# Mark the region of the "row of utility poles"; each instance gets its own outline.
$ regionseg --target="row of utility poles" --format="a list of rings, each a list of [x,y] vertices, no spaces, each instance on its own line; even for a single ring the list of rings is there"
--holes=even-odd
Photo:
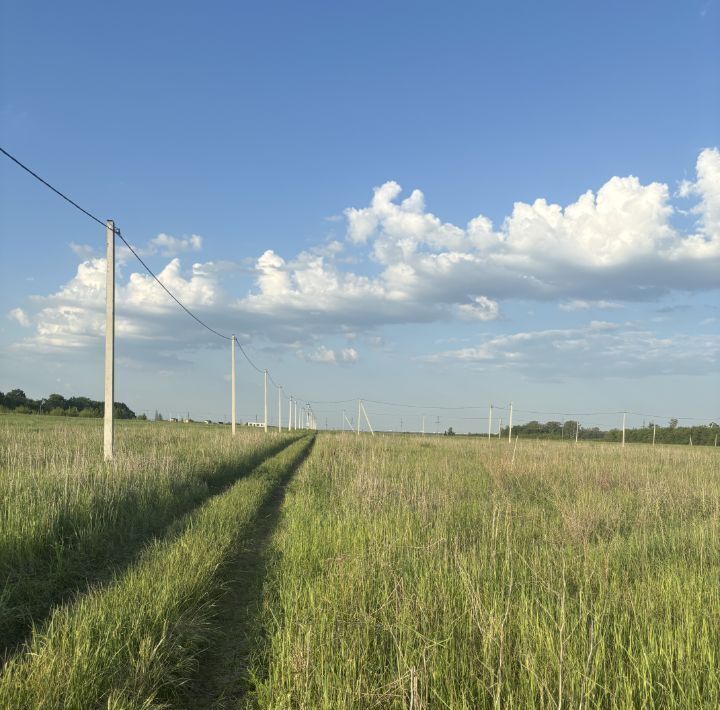
[[[287,429],[289,431],[300,429],[317,429],[317,419],[309,403],[299,408],[299,400],[291,395],[287,400],[289,401]],[[235,364],[235,352],[237,340],[236,335],[231,335],[231,387],[232,391],[231,400],[231,426],[233,436],[236,431],[236,387]],[[264,406],[263,430],[268,433],[269,427],[268,385],[269,373],[266,368],[263,372]],[[284,388],[280,385],[276,385],[278,396],[277,421],[277,431],[281,433],[283,429],[282,418],[282,406],[284,394]]]
[[[103,440],[104,460],[111,461],[114,455],[114,384],[115,296],[115,240],[116,228],[113,220],[107,220],[106,225],[106,320],[105,343],[104,422]],[[317,420],[309,402],[302,407],[297,399],[289,396],[288,430],[305,429],[317,429]],[[237,427],[236,404],[236,352],[237,338],[233,334],[230,339],[231,343],[231,434],[235,436]],[[264,413],[263,428],[266,433],[269,427],[268,410],[268,372],[266,368],[262,373],[264,382]],[[283,387],[278,385],[278,406],[277,431],[282,433],[282,415]]]
[[[105,345],[104,422],[104,460],[112,460],[114,452],[114,347],[115,323],[115,225],[113,220],[106,221],[106,322]],[[317,429],[317,420],[309,402],[300,407],[296,397],[290,396],[287,429]],[[233,334],[231,339],[231,427],[232,435],[236,435],[236,371],[235,354],[237,339]],[[362,400],[358,398],[358,407],[356,432],[359,436],[361,429],[361,418],[363,416],[371,433],[375,434]],[[269,425],[268,414],[268,372],[266,368],[263,372],[264,396],[264,413],[263,428],[266,433]],[[282,405],[284,393],[282,386],[277,386],[278,394],[278,406],[277,431],[282,432]],[[513,411],[513,403],[509,404],[508,442],[512,441]],[[492,437],[492,428],[494,405],[489,406],[488,423],[488,438]],[[342,416],[342,430],[345,431],[346,422],[350,430],[354,428],[343,409]],[[622,430],[622,445],[625,446],[626,413],[623,413]],[[576,422],[575,440],[578,441],[580,423]],[[422,418],[422,435],[425,436],[425,414]],[[436,434],[439,433],[439,416],[436,422]],[[502,419],[499,421],[498,437],[502,426]],[[655,426],[653,426],[653,444],[655,444]]]

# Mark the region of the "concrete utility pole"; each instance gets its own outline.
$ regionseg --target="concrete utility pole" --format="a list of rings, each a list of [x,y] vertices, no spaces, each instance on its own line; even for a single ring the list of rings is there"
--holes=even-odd
[[[511,401],[509,408],[509,423],[508,440],[510,444],[512,441],[512,426],[513,408],[513,404]]]
[[[500,418],[498,426],[499,427],[498,432],[498,438],[500,438],[501,434],[502,422],[502,418]]]
[[[235,356],[235,350],[236,338],[234,334],[231,337],[231,433],[234,437],[236,433],[236,379]]]
[[[622,436],[622,446],[626,445],[625,444],[625,437],[626,417],[626,412],[623,412]]]
[[[264,430],[266,434],[268,430],[268,372],[266,368],[264,371]]]
[[[491,404],[489,408],[488,427],[488,439],[492,438],[491,437],[492,421],[493,405]]]
[[[104,457],[105,461],[113,460],[114,450],[114,332],[115,320],[114,316],[115,294],[115,226],[113,220],[107,220],[106,243],[106,299],[105,344],[104,423]]]
[[[345,409],[343,409],[342,412],[342,433],[346,432],[345,431],[345,422],[346,416]]]
[[[283,389],[281,385],[278,389],[278,433],[282,433],[282,393]]]
[[[576,432],[575,441],[576,445],[578,443],[579,433],[579,421],[576,421]]]
[[[292,407],[293,397],[292,394],[289,398],[288,417],[288,431],[292,431]]]

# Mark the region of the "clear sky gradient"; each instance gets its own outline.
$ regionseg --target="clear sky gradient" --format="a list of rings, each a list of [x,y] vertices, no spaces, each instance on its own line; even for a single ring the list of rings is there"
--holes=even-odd
[[[718,359],[720,311],[720,4],[715,0],[676,2],[488,2],[50,3],[3,0],[0,21],[0,144],[101,218],[111,218],[181,299],[222,332],[236,332],[252,357],[291,393],[313,400],[372,399],[422,405],[416,410],[367,405],[382,428],[419,428],[421,412],[461,431],[484,429],[487,405],[515,401],[518,420],[558,418],[529,412],[617,412],[720,418]],[[102,230],[0,156],[0,390],[21,387],[34,397],[56,392],[102,397]],[[136,409],[226,419],[229,409],[227,344],[197,327],[144,278],[140,266],[122,255],[119,271],[117,397]],[[239,373],[239,415],[250,419],[261,412],[261,381],[245,366]],[[319,420],[339,427],[342,405],[315,405]],[[617,415],[586,417],[586,424],[619,425]],[[481,407],[454,413],[428,405]]]

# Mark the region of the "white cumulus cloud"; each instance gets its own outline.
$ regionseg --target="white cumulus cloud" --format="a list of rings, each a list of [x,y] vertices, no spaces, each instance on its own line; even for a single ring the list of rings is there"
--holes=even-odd
[[[595,301],[591,301],[579,299],[574,299],[568,302],[563,302],[559,304],[559,308],[564,311],[578,311],[587,310],[594,308],[605,310],[622,309],[623,305],[618,303],[601,299]]]
[[[11,309],[7,314],[8,318],[15,321],[23,327],[30,327],[31,323],[29,318],[22,308],[16,307],[18,308]]]
[[[353,348],[343,348],[336,350],[331,349],[321,345],[308,353],[301,353],[302,357],[310,362],[335,365],[340,364],[354,364],[358,359],[358,352]]]
[[[472,303],[458,305],[458,310],[460,317],[469,320],[489,321],[497,319],[500,315],[500,309],[498,303],[484,296],[480,296],[474,298]]]
[[[164,233],[160,233],[149,242],[146,252],[150,254],[158,253],[163,256],[168,257],[173,257],[179,254],[191,251],[201,251],[203,244],[203,237],[193,234],[188,237],[178,238],[172,236]]]
[[[676,198],[663,182],[642,183],[636,176],[613,177],[564,206],[542,199],[515,203],[510,213],[496,225],[481,212],[463,225],[451,224],[428,210],[424,194],[417,188],[404,198],[401,185],[391,180],[375,189],[368,205],[346,209],[347,231],[344,242],[332,241],[296,254],[281,254],[272,248],[251,259],[252,288],[239,292],[226,278],[227,272],[240,266],[209,262],[184,265],[179,256],[203,248],[201,236],[178,238],[161,233],[140,251],[167,257],[158,277],[186,305],[218,330],[284,344],[287,348],[315,346],[321,336],[370,336],[373,330],[386,325],[462,320],[487,330],[500,317],[505,301],[520,299],[556,302],[562,311],[611,310],[631,301],[653,301],[673,291],[699,292],[720,287],[720,150],[707,148],[698,155],[695,179],[680,188],[686,198]],[[36,297],[36,311],[26,317],[37,329],[25,344],[72,348],[99,342],[102,335],[105,279],[104,258],[83,258],[75,275],[49,295]],[[124,251],[118,257],[117,328],[127,339],[160,340],[195,347],[208,337]],[[352,363],[358,358],[355,350],[316,348],[307,355],[319,362]],[[675,226],[675,199],[691,199],[697,223],[684,232]],[[86,256],[85,247],[76,245],[76,253]]]
[[[643,327],[633,324],[621,324],[604,321],[593,321],[577,328],[562,328],[527,331],[483,337],[476,345],[431,354],[420,358],[426,362],[471,364],[487,369],[499,368],[515,370],[529,379],[551,379],[562,380],[571,377],[639,377],[661,374],[703,374],[713,372],[717,369],[720,352],[720,337],[716,334],[675,334],[671,337],[663,337]]]
[[[698,196],[700,201],[692,211],[700,216],[700,229],[703,235],[711,241],[717,242],[720,234],[720,150],[713,148],[703,150],[698,157],[696,165],[697,178],[695,182],[683,180],[680,185],[678,192],[680,197]]]

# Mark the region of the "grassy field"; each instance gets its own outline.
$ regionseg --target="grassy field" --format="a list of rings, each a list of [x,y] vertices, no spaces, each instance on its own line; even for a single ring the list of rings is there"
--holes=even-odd
[[[149,539],[162,533],[169,525],[294,440],[291,435],[269,438],[254,430],[243,430],[233,443],[226,427],[187,426],[164,423],[119,422],[117,459],[109,466],[102,462],[102,421],[0,414],[0,578],[4,583],[0,593],[0,654],[13,648],[29,634],[32,624],[42,620],[53,606],[95,583],[108,580],[135,557]]]
[[[441,707],[445,708],[720,707],[720,473],[717,450],[520,442],[516,451],[506,442],[452,438],[364,438],[323,436],[288,492],[280,528],[273,541],[274,559],[265,594],[265,628],[269,641],[255,665],[257,703],[263,707]]]
[[[128,422],[119,430],[120,455],[109,468],[100,462],[99,423],[16,416],[0,418],[0,564],[6,583],[0,599],[8,659],[0,679],[0,706],[18,708],[104,707],[341,708],[716,708],[720,704],[720,460],[714,448],[521,441],[516,447],[505,441],[451,437],[321,435],[281,436],[246,430],[232,442],[226,428]]]

